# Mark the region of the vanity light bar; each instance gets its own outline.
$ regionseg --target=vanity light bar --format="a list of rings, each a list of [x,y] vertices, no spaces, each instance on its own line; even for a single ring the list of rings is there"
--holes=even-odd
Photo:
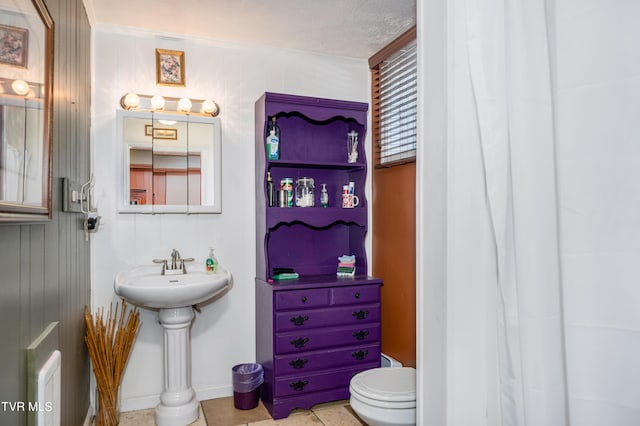
[[[165,97],[158,95],[145,95],[129,92],[120,98],[120,104],[123,109],[128,110],[155,111],[161,111],[170,113],[189,114],[209,116],[216,117],[220,111],[219,106],[212,100],[205,100],[185,98]]]
[[[27,97],[31,99],[40,99],[44,97],[41,93],[43,84],[31,82],[20,79],[14,79],[0,78],[0,95],[9,96]]]

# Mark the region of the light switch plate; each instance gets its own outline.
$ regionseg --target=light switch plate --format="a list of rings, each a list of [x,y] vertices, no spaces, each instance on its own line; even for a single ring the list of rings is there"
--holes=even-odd
[[[81,213],[81,202],[80,198],[81,190],[81,185],[74,182],[70,179],[65,177],[61,178],[62,194],[62,211],[67,212],[74,212]]]

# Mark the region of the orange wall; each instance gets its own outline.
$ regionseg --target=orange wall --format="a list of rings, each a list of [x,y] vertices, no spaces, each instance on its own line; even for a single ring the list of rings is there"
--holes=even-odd
[[[400,361],[406,366],[415,367],[416,361],[416,273],[416,255],[415,251],[416,237],[415,162],[403,165],[373,170],[372,211],[372,274],[384,280],[382,291],[382,351]]]

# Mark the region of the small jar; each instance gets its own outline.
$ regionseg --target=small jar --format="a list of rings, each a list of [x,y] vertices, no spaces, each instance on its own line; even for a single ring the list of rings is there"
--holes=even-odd
[[[296,207],[314,207],[314,182],[313,178],[306,177],[302,177],[297,180],[296,195]]]
[[[293,178],[282,178],[281,181],[281,191],[284,191],[286,194],[286,205],[283,207],[293,207],[294,192],[293,191]]]

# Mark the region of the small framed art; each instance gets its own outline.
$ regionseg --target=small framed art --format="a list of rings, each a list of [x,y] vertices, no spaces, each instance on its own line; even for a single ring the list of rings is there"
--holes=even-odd
[[[155,128],[151,125],[145,125],[145,136],[151,136],[155,139],[177,140],[177,129],[165,128]]]
[[[0,64],[10,65],[18,67],[27,68],[28,50],[28,31],[27,29],[0,24]]]
[[[185,65],[184,52],[171,50],[156,49],[156,59],[157,83],[158,85],[179,86],[185,86]]]

